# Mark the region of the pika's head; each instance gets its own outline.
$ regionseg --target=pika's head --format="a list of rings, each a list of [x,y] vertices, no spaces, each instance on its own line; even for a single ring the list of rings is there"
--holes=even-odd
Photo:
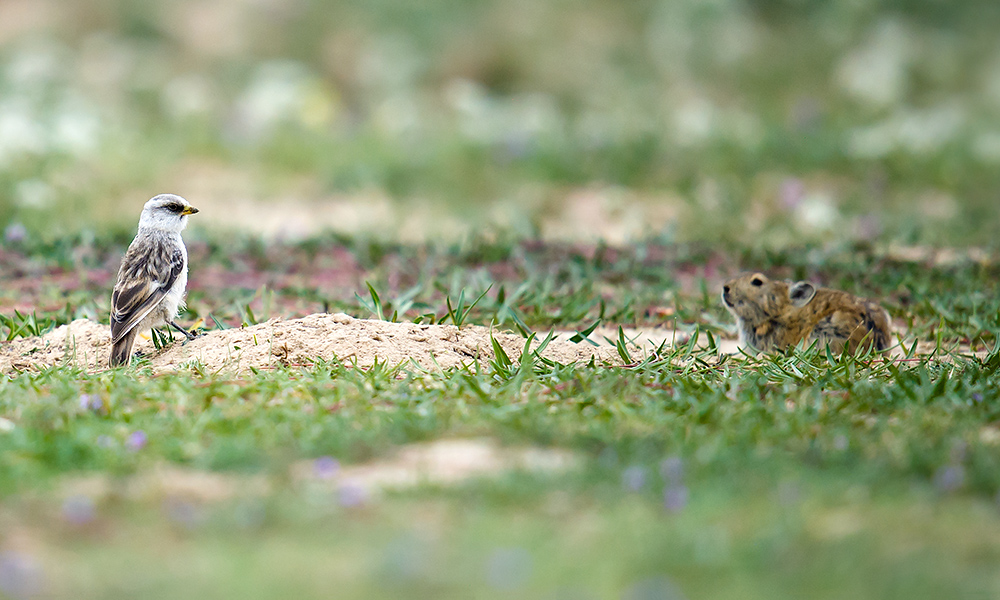
[[[734,315],[751,323],[763,322],[795,308],[806,306],[815,297],[816,289],[813,284],[803,281],[793,283],[772,280],[760,273],[744,273],[730,280],[723,286],[722,299],[724,304]]]

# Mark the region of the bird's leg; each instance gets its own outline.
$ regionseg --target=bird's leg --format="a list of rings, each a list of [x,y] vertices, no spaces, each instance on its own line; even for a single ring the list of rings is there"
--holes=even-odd
[[[188,340],[192,340],[196,338],[197,334],[189,331],[184,328],[173,321],[169,321],[168,324],[184,335]]]

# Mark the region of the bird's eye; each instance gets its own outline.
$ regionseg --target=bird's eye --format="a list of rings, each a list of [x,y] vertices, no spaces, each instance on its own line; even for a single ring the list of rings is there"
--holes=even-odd
[[[759,287],[763,285],[763,279],[760,277],[756,276],[751,279],[751,285],[756,286],[754,287]]]
[[[166,204],[165,208],[170,211],[176,213],[180,213],[184,208],[182,204],[176,203],[171,203],[167,205]]]

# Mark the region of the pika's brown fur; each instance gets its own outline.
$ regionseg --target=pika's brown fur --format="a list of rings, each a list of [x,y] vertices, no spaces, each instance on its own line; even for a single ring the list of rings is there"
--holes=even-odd
[[[818,340],[820,347],[828,344],[833,352],[839,353],[847,346],[850,353],[873,346],[878,351],[886,350],[890,345],[891,337],[890,320],[886,311],[876,302],[855,296],[845,292],[816,286],[806,281],[792,282],[772,280],[760,273],[745,273],[725,283],[722,298],[725,305],[737,318],[741,345],[760,351],[782,350],[805,341],[806,345]]]

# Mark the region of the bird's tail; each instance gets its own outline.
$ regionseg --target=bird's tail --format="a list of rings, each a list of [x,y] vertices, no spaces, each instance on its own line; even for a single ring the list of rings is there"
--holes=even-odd
[[[130,361],[134,341],[136,334],[136,329],[134,328],[116,343],[113,344],[109,362],[111,368],[123,365],[127,365]]]

